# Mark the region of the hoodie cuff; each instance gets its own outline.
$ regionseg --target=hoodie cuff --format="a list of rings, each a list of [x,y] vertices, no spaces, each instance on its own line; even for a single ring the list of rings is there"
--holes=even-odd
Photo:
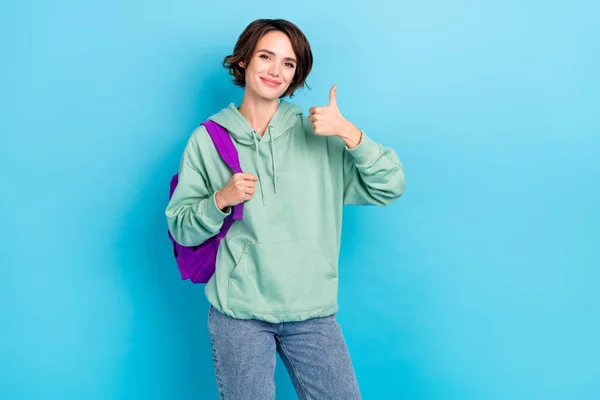
[[[381,151],[381,145],[375,142],[371,139],[363,132],[361,141],[357,146],[351,149],[346,146],[346,150],[353,156],[355,160],[357,165],[368,165],[374,163],[378,157]]]
[[[215,225],[222,224],[223,220],[231,213],[231,207],[227,207],[225,212],[221,211],[218,207],[216,201],[216,191],[211,197],[200,203],[200,214],[210,220],[209,221]]]

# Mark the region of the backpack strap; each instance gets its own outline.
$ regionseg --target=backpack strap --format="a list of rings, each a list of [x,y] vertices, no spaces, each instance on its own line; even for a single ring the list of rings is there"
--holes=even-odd
[[[243,172],[240,165],[238,153],[230,136],[226,129],[212,120],[208,120],[202,123],[207,130],[216,148],[224,162],[230,167],[234,174]],[[242,220],[244,203],[243,202],[233,207],[233,220]],[[226,231],[229,227],[226,229],[221,229]]]

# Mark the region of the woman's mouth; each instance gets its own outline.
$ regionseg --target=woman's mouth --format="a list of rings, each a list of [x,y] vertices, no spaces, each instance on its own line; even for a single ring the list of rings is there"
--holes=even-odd
[[[271,80],[264,78],[261,77],[260,79],[268,86],[274,88],[280,86],[281,84],[280,82]]]

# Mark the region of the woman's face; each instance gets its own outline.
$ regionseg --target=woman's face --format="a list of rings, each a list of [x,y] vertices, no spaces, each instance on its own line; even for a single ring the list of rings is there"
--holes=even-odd
[[[297,58],[292,47],[291,42],[285,33],[278,31],[270,31],[261,38],[257,44],[249,64],[246,69],[245,74],[246,83],[245,90],[265,100],[276,100],[288,89],[293,80],[295,74],[297,63]],[[244,67],[243,61],[239,66]]]

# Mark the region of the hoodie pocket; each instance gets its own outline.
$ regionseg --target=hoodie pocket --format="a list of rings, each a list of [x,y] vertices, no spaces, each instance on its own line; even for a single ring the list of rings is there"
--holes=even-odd
[[[326,252],[318,239],[288,242],[247,244],[241,258],[231,274],[229,280],[227,307],[233,309],[269,313],[280,313],[297,312],[333,306],[337,303],[337,256]]]

